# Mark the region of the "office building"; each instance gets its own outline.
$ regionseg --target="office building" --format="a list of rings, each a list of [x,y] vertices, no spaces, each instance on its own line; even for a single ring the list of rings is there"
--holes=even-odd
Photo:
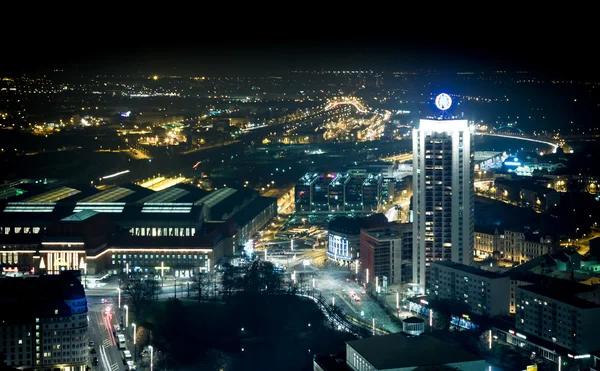
[[[412,227],[411,223],[401,224],[397,224],[391,223],[385,226],[361,230],[360,237],[360,265],[363,272],[368,272],[370,282],[375,282],[377,276],[380,283],[386,282],[389,284],[405,284],[411,282],[413,270]]]
[[[363,202],[363,210],[367,211],[376,212],[378,211],[383,202],[382,194],[383,180],[383,176],[380,174],[369,174],[365,179],[362,186]]]
[[[320,175],[317,173],[307,173],[296,183],[295,190],[295,204],[296,212],[302,213],[303,212],[310,212],[312,209],[312,196],[314,189],[314,185]]]
[[[329,211],[344,211],[346,206],[346,189],[351,177],[348,173],[337,173],[329,185]]]
[[[379,174],[372,174],[360,169],[355,169],[347,172],[331,173],[307,173],[299,179],[295,186],[295,197],[296,213],[340,213],[349,212],[362,214],[377,212],[383,203],[383,176]]]
[[[485,359],[459,347],[442,341],[434,337],[426,335],[414,336],[408,336],[402,333],[390,334],[392,335],[377,336],[346,342],[346,363],[352,370],[369,371],[391,370],[398,371],[421,370],[443,370],[486,371]]]
[[[2,317],[0,324],[0,358],[4,365],[18,369],[37,370],[86,371],[88,359],[88,338],[87,302],[83,287],[77,277],[71,272],[64,272],[59,275],[16,277],[0,277]]]
[[[503,316],[509,314],[510,304],[510,277],[446,260],[431,263],[431,293],[438,299],[456,301],[466,304],[472,313],[493,316]]]
[[[538,284],[520,286],[516,288],[516,330],[530,337],[543,340],[566,349],[574,356],[584,356],[600,350],[600,339],[597,335],[600,330],[598,319],[600,315],[600,294],[596,287],[558,279],[551,279]]]
[[[416,262],[413,266],[413,281],[425,289],[430,265],[435,261],[448,260],[470,266],[473,262],[474,202],[474,164],[473,127],[465,120],[433,120],[421,119],[418,128],[413,129],[413,208],[414,212],[413,235],[414,247],[413,256]]]

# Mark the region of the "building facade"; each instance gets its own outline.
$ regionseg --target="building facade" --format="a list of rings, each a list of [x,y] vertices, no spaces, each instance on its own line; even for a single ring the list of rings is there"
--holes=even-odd
[[[432,292],[437,299],[443,299],[463,302],[469,306],[470,310],[474,313],[482,315],[503,316],[509,314],[510,302],[510,277],[496,273],[487,271],[446,260],[432,263],[432,272],[431,276]]]
[[[365,273],[368,271],[370,282],[375,282],[375,276],[382,283],[385,276],[389,284],[406,284],[412,282],[412,266],[413,262],[412,249],[412,226],[409,222],[405,224],[392,224],[388,226],[366,229],[362,229],[360,235],[360,261],[362,269]]]
[[[597,319],[600,315],[600,306],[598,302],[599,297],[596,289],[586,285],[581,285],[581,289],[573,288],[573,284],[569,282],[569,287],[562,287],[554,281],[551,286],[542,284],[519,286],[516,290],[516,330],[523,333],[539,338],[562,347],[570,351],[573,356],[583,356],[600,350],[600,339],[597,335],[600,330],[600,324]]]
[[[0,214],[0,265],[5,272],[23,272],[56,274],[63,270],[80,270],[83,275],[119,274],[127,270],[150,274],[164,274],[188,277],[200,271],[211,270],[224,256],[230,256],[277,213],[276,199],[258,196],[258,192],[252,190],[225,188],[209,193],[188,185],[179,185],[157,192],[150,191],[133,185],[126,185],[99,192],[92,188],[83,192],[64,187],[49,191],[20,201],[7,203]],[[45,200],[55,200],[51,204]]]
[[[425,290],[429,267],[433,261],[449,260],[470,266],[473,262],[474,202],[474,164],[473,127],[465,120],[429,120],[421,119],[418,128],[413,129],[413,175],[414,187],[413,208],[414,212],[413,235],[414,251],[413,282],[417,283]]]
[[[484,258],[493,257],[502,260],[522,264],[544,255],[553,253],[557,251],[559,246],[555,240],[550,236],[543,236],[529,231],[505,230],[502,234],[495,228],[492,229],[476,227],[474,235],[474,249],[475,255]]]
[[[87,302],[83,287],[77,278],[67,271],[59,275],[20,277],[6,277],[0,278],[1,293],[0,300],[3,310],[3,319],[0,323],[0,352],[4,365],[18,369],[41,370],[86,371],[88,359],[88,337]]]
[[[347,172],[331,173],[306,173],[295,185],[295,196],[296,212],[300,214],[307,213],[328,213],[345,212],[368,213],[377,212],[383,203],[383,176],[379,174],[366,173],[366,170],[353,169]]]

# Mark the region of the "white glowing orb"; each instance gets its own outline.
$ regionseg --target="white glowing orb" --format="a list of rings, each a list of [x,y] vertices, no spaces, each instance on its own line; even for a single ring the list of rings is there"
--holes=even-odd
[[[437,108],[443,111],[449,109],[452,104],[452,100],[450,96],[446,93],[442,93],[437,96],[435,100],[435,104]]]

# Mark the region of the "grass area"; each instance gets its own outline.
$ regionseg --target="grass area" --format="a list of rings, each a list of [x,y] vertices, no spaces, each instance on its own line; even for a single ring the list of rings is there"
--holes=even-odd
[[[141,345],[151,340],[152,344],[165,355],[158,359],[162,368],[177,370],[193,369],[214,370],[222,369],[233,370],[247,370],[250,363],[253,369],[312,370],[312,354],[338,352],[344,349],[344,341],[353,338],[346,334],[335,331],[329,327],[323,315],[314,302],[305,298],[289,295],[234,296],[228,304],[205,302],[171,300],[155,303],[142,311],[139,322],[142,328],[137,340]]]

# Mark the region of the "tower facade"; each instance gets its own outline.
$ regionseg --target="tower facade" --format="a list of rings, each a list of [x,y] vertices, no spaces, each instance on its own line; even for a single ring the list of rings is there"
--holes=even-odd
[[[413,129],[413,225],[413,283],[419,284],[424,293],[428,283],[430,264],[435,261],[448,260],[470,266],[473,262],[474,234],[474,164],[473,127],[469,125],[467,120],[441,119],[437,120],[421,119],[418,128]]]

